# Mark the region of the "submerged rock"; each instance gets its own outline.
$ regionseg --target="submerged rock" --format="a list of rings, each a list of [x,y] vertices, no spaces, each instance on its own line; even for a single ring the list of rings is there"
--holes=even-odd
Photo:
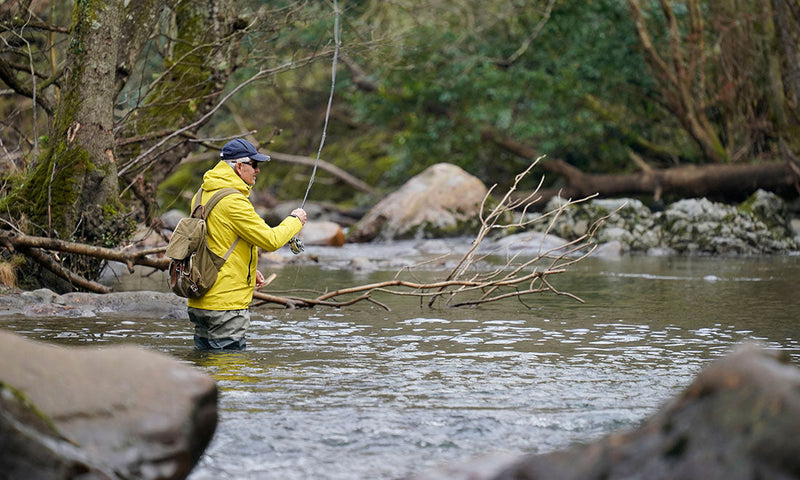
[[[12,333],[0,331],[0,474],[3,478],[82,479],[185,479],[214,435],[217,419],[217,387],[212,378],[163,354],[132,346],[113,347],[104,349],[67,348],[30,341]]]
[[[749,344],[713,363],[703,370],[686,390],[636,430],[612,434],[596,442],[557,452],[527,456],[487,472],[485,461],[416,476],[415,480],[509,480],[523,479],[594,480],[636,479],[661,480],[673,479],[692,480],[748,480],[757,478],[791,479],[800,477],[800,385],[800,369],[782,362],[775,354]]]

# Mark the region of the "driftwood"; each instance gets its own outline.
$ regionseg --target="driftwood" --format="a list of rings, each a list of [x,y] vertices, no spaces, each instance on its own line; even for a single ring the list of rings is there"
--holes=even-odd
[[[583,301],[571,293],[558,291],[549,281],[547,277],[567,272],[567,268],[591,254],[596,246],[590,241],[606,217],[597,220],[584,236],[553,249],[538,253],[531,258],[522,258],[518,255],[508,258],[503,266],[485,273],[476,268],[476,263],[485,257],[476,254],[482,241],[494,230],[525,228],[533,223],[548,221],[551,228],[558,216],[571,205],[585,200],[567,201],[553,211],[531,217],[526,214],[541,198],[536,191],[520,199],[516,199],[514,194],[520,181],[535,167],[540,157],[515,178],[515,183],[492,210],[483,215],[487,202],[496,186],[492,187],[486,195],[481,211],[481,228],[470,248],[460,259],[444,280],[430,283],[411,282],[400,278],[407,269],[399,271],[392,280],[342,289],[321,294],[314,298],[295,296],[278,297],[258,292],[253,296],[261,302],[255,304],[278,303],[290,308],[321,306],[343,307],[362,301],[368,301],[388,310],[388,306],[373,298],[373,294],[381,293],[399,296],[411,296],[427,300],[431,308],[439,299],[448,307],[472,306],[514,298],[519,299],[528,295],[548,292],[558,295],[564,295],[578,301]]]
[[[315,306],[343,307],[366,301],[388,310],[388,306],[373,297],[377,293],[399,296],[411,296],[426,300],[431,308],[439,301],[449,307],[477,305],[546,292],[566,296],[578,301],[583,301],[571,293],[558,291],[547,278],[553,275],[565,273],[569,267],[589,255],[595,249],[591,239],[604,218],[597,221],[586,235],[551,250],[541,251],[529,258],[520,258],[519,254],[506,258],[505,264],[490,271],[481,271],[476,264],[486,256],[477,253],[483,240],[495,230],[523,229],[534,223],[548,221],[551,227],[560,214],[571,205],[589,198],[565,202],[555,210],[546,213],[531,215],[532,205],[541,200],[538,190],[519,199],[515,194],[518,184],[540,162],[541,157],[516,177],[514,184],[491,210],[487,211],[487,204],[496,186],[492,187],[484,198],[480,215],[481,227],[469,250],[464,254],[443,280],[425,283],[404,280],[401,276],[414,268],[406,268],[398,272],[392,280],[323,292],[313,298],[291,295],[282,296],[256,291],[254,295],[254,306],[270,303],[282,305],[288,308],[305,308]],[[165,271],[169,265],[169,259],[163,256],[165,247],[143,250],[111,249],[42,237],[37,237],[0,232],[0,243],[9,251],[25,254],[56,274],[66,279],[76,288],[98,293],[108,293],[112,289],[79,276],[65,268],[50,251],[89,256],[103,260],[123,262],[132,273],[136,264]]]

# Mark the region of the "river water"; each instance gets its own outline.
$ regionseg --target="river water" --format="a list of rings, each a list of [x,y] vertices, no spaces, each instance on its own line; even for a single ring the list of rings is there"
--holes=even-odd
[[[487,455],[550,451],[636,426],[689,384],[703,366],[745,340],[788,352],[795,364],[800,364],[800,256],[746,258],[628,257],[614,259],[588,258],[553,279],[554,286],[582,298],[584,304],[564,296],[536,295],[522,302],[509,300],[476,308],[430,309],[416,300],[385,296],[380,298],[392,311],[367,302],[340,309],[287,310],[273,306],[255,307],[246,353],[217,355],[194,352],[188,320],[111,314],[90,318],[0,317],[0,325],[31,338],[67,345],[137,344],[171,355],[212,375],[220,387],[220,419],[214,439],[190,479],[339,479],[398,478]],[[345,260],[334,253],[315,264],[282,266],[270,289],[333,289],[391,278],[394,270],[380,269],[363,274],[336,267]],[[442,274],[431,269],[417,273],[421,281]],[[147,288],[163,288],[163,279],[149,277]],[[403,251],[388,255],[399,263]]]

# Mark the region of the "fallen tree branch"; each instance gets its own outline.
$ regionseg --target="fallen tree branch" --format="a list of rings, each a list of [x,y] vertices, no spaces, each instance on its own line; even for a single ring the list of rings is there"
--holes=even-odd
[[[512,229],[524,229],[537,222],[549,221],[545,234],[550,231],[561,213],[572,205],[592,197],[587,197],[576,201],[566,200],[558,208],[546,213],[529,214],[533,204],[541,199],[538,190],[522,198],[514,198],[514,193],[519,183],[542,158],[539,158],[517,176],[514,184],[490,212],[484,212],[495,186],[489,189],[481,205],[479,216],[481,227],[470,249],[460,258],[444,280],[429,282],[411,281],[401,278],[403,274],[411,274],[414,267],[403,267],[391,280],[344,288],[321,293],[312,299],[294,295],[281,296],[256,291],[253,295],[255,307],[271,302],[289,308],[306,308],[316,306],[341,308],[365,301],[389,310],[389,306],[375,299],[374,294],[378,293],[396,296],[411,296],[427,300],[431,308],[437,299],[446,298],[444,305],[449,307],[472,306],[547,292],[568,297],[583,302],[578,296],[557,290],[547,277],[567,272],[568,267],[587,257],[595,248],[592,240],[599,226],[607,217],[596,220],[585,235],[573,241],[566,241],[557,248],[533,250],[524,258],[518,253],[507,257],[504,265],[486,271],[477,263],[494,252],[483,252],[478,256],[478,249],[491,232]],[[112,289],[87,280],[67,270],[42,249],[69,253],[125,263],[132,273],[136,264],[166,271],[170,259],[163,257],[164,247],[135,251],[112,249],[42,237],[36,237],[0,231],[0,244],[10,251],[20,251],[71,282],[76,287],[95,292],[106,293]]]
[[[262,300],[253,306],[273,302],[292,308],[318,306],[343,307],[362,301],[372,302],[388,310],[388,306],[378,302],[373,297],[374,292],[397,296],[410,296],[428,300],[428,306],[433,307],[437,299],[446,297],[444,305],[449,307],[472,306],[535,294],[548,292],[569,297],[576,301],[583,302],[577,295],[557,290],[547,277],[567,272],[567,268],[590,255],[596,246],[591,242],[599,227],[608,217],[597,219],[584,235],[559,247],[533,253],[529,258],[520,259],[519,253],[507,258],[505,265],[488,272],[481,271],[475,264],[489,254],[476,255],[481,243],[493,231],[514,228],[525,228],[536,222],[549,221],[548,233],[561,213],[572,205],[593,197],[587,197],[577,201],[569,200],[553,211],[532,216],[527,213],[540,198],[536,191],[521,199],[515,199],[513,194],[519,183],[541,158],[517,176],[514,184],[491,211],[483,213],[494,188],[489,189],[482,203],[480,213],[481,227],[471,247],[460,259],[444,280],[425,283],[405,280],[400,277],[414,268],[405,266],[390,280],[340,289],[330,292],[322,293],[315,298],[285,297],[268,296],[257,293],[255,298]],[[352,295],[358,296],[345,300],[339,300]],[[473,272],[470,278],[466,278],[468,272]]]
[[[31,258],[41,265],[57,275],[65,279],[74,285],[94,293],[110,293],[112,289],[89,280],[66,269],[53,258],[37,248],[24,247],[23,250],[27,256]]]
[[[147,255],[164,253],[166,247],[152,249],[135,252],[129,252],[101,247],[49,238],[17,234],[13,235],[2,232],[0,236],[5,244],[18,248],[34,248],[51,250],[88,256],[105,260],[116,261],[127,264],[129,272],[133,272],[134,265],[142,265],[165,271],[169,265],[169,258],[151,258]]]

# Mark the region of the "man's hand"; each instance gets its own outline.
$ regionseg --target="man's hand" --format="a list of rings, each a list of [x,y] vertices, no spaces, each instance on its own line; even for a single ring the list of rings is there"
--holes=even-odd
[[[298,208],[293,210],[290,214],[291,216],[295,216],[296,217],[300,220],[304,226],[307,220],[307,215],[304,209],[300,208]]]
[[[263,275],[260,271],[257,270],[256,275],[256,280],[255,289],[258,290],[263,287],[266,283],[266,281]]]

